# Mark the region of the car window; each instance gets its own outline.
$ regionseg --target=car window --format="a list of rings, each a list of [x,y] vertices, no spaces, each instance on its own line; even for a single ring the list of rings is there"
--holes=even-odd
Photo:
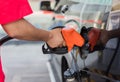
[[[113,0],[83,0],[85,1],[81,0],[73,0],[71,1],[76,1],[80,2],[80,7],[78,7],[80,11],[78,12],[80,12],[79,15],[80,22],[81,28],[83,26],[90,27],[94,27],[101,28],[103,24],[103,19],[104,15],[107,16],[106,13],[110,12],[111,11],[112,1]],[[104,27],[106,26],[108,17],[106,17],[106,22],[104,21],[105,22],[105,26],[102,28],[106,28]],[[82,2],[82,6],[81,4]]]
[[[113,0],[69,0],[71,1],[84,3],[95,4],[107,5],[111,5],[112,1]]]

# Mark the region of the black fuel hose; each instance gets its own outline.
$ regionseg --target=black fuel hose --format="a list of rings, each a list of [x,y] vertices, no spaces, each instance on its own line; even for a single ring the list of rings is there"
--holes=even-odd
[[[12,39],[14,39],[7,35],[5,36],[4,37],[0,39],[0,46],[4,43]]]

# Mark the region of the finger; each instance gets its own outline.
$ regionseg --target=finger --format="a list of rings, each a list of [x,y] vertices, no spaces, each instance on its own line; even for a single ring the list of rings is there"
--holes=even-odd
[[[64,46],[66,46],[66,42],[64,40],[63,45]]]
[[[63,47],[63,44],[60,44],[59,47]]]

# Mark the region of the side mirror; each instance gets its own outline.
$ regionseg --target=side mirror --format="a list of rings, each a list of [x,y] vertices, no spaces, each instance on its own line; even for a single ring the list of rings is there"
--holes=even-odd
[[[40,4],[40,10],[46,10],[51,11],[52,10],[51,7],[51,2],[49,1],[41,1]]]

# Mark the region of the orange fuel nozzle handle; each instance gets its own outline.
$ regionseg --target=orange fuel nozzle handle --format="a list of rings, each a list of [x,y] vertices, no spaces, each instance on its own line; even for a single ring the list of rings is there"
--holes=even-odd
[[[68,48],[68,52],[71,51],[74,46],[77,46],[82,47],[84,44],[84,38],[73,28],[66,28],[68,27],[62,29],[62,34],[65,40],[66,44]]]

